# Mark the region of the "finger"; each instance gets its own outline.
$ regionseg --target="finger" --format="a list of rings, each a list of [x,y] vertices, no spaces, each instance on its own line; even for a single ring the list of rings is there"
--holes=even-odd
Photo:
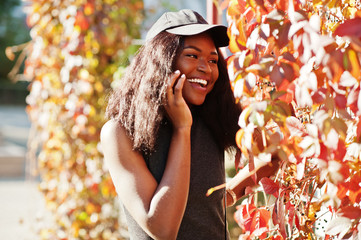
[[[176,70],[171,76],[169,80],[168,86],[168,90],[172,90],[173,93],[174,85],[176,84],[177,80],[179,77],[181,73],[179,70]]]
[[[185,79],[186,81],[186,76],[183,74],[182,74],[175,86],[174,89],[174,93],[175,97],[182,97],[182,90],[184,85]]]
[[[172,103],[174,100],[174,85],[176,84],[177,80],[179,77],[181,73],[179,70],[176,70],[170,77],[168,81],[167,91],[166,94],[167,94],[166,99],[166,105],[172,104]]]

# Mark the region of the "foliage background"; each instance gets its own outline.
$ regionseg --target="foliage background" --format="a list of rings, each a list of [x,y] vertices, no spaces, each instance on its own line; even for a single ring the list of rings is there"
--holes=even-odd
[[[23,77],[31,82],[29,86],[30,93],[27,97],[27,109],[32,125],[31,134],[29,141],[29,157],[37,162],[33,167],[33,174],[39,174],[41,178],[39,187],[45,197],[48,208],[54,216],[54,222],[41,230],[39,234],[42,239],[120,239],[124,237],[122,230],[125,226],[120,226],[118,221],[119,213],[115,190],[103,162],[101,150],[98,145],[100,129],[104,122],[104,114],[107,91],[119,66],[128,65],[128,57],[135,49],[130,47],[133,38],[139,38],[139,27],[143,17],[143,1],[116,1],[112,0],[100,1],[96,0],[82,1],[28,1],[26,3],[27,22],[30,29],[31,41],[21,48],[26,57]],[[15,48],[8,48],[7,55],[11,58]]]
[[[239,120],[240,129],[235,138],[244,157],[236,162],[236,168],[241,168],[248,163],[251,171],[271,162],[271,154],[277,155],[281,160],[281,166],[275,177],[259,179],[254,175],[254,181],[260,180],[261,187],[257,189],[246,189],[247,198],[240,203],[234,216],[242,231],[239,239],[360,239],[361,197],[360,179],[361,145],[360,100],[361,20],[360,1],[315,0],[311,1],[249,0],[232,0],[222,2],[227,7],[227,16],[229,25],[230,49],[233,54],[228,60],[228,67],[235,95],[243,106],[243,111]],[[264,149],[259,149],[252,134],[255,130],[260,131]]]

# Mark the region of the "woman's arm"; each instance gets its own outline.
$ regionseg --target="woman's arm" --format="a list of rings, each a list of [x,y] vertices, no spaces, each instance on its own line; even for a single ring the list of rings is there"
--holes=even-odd
[[[163,176],[159,184],[156,181],[148,169],[142,155],[138,152],[133,150],[132,143],[122,126],[118,123],[112,120],[108,122],[103,126],[101,134],[101,139],[105,160],[108,167],[119,197],[125,207],[136,221],[148,235],[155,239],[176,239],[177,234],[184,214],[188,196],[190,176],[190,131],[192,123],[191,114],[181,95],[182,88],[185,78],[179,78],[179,72],[171,78],[170,88],[167,93],[167,113],[173,124],[173,133],[170,145],[167,162]]]

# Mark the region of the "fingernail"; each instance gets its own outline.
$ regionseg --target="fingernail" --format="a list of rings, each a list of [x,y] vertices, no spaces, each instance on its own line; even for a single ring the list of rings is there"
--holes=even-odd
[[[179,74],[180,72],[181,71],[177,70],[176,69],[175,74]]]
[[[186,78],[185,74],[182,74],[181,76],[182,78]]]

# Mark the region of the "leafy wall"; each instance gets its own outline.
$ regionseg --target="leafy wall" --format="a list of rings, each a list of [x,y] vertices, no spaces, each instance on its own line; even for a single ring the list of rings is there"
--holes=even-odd
[[[29,156],[37,161],[34,174],[39,174],[41,178],[39,188],[45,197],[47,206],[55,217],[53,225],[43,228],[40,233],[41,239],[121,239],[122,228],[119,224],[116,195],[111,179],[103,163],[102,154],[99,148],[99,132],[104,122],[104,115],[107,94],[115,72],[119,66],[126,65],[130,46],[133,38],[139,38],[139,29],[143,16],[143,2],[138,0],[47,0],[35,1],[28,0],[26,3],[27,23],[31,28],[31,42],[23,49],[27,53],[24,74],[30,81],[30,93],[27,99],[27,109],[32,125],[29,147]]]
[[[342,239],[360,239],[361,235],[361,171],[361,94],[360,90],[361,70],[361,6],[358,0],[318,0],[308,1],[292,0],[288,1],[276,0],[230,0],[222,3],[228,7],[227,14],[229,23],[230,49],[233,54],[228,60],[228,69],[231,77],[235,95],[244,108],[238,123],[241,128],[237,134],[237,142],[244,158],[237,162],[237,168],[249,163],[251,170],[257,169],[259,165],[268,164],[273,153],[281,159],[281,166],[275,177],[261,179],[261,189],[247,189],[248,198],[239,204],[235,217],[243,232],[239,239]],[[256,128],[261,132],[263,147],[259,148],[252,137]]]

